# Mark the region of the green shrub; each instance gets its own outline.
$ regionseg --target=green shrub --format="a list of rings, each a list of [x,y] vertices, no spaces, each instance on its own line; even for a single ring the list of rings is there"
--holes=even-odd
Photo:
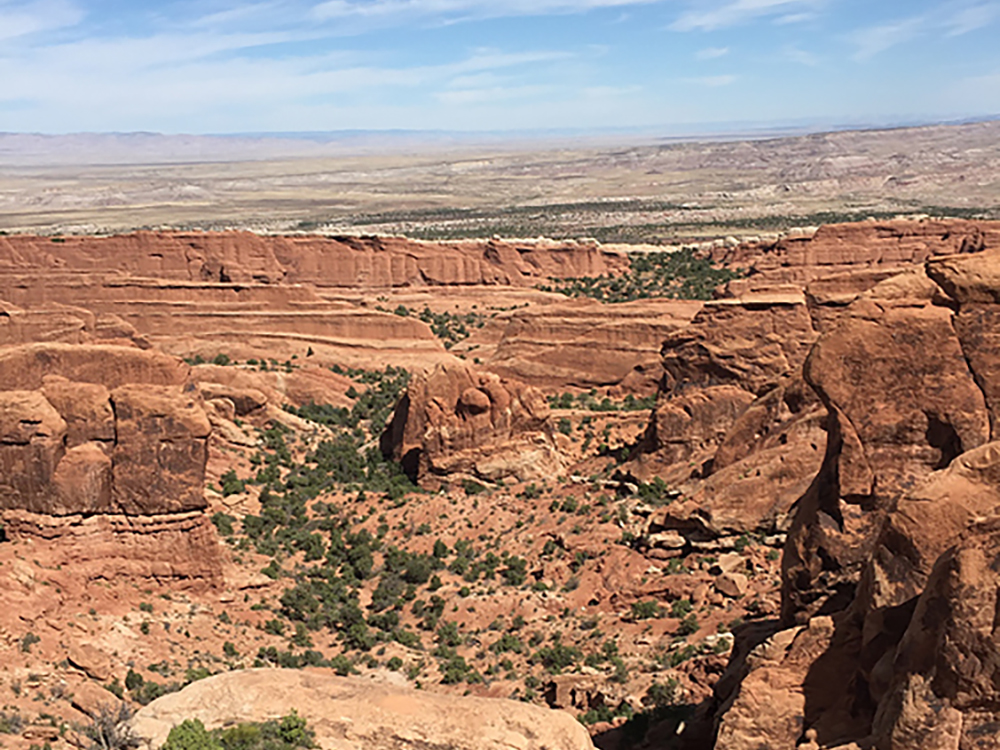
[[[738,272],[714,266],[710,259],[698,257],[696,251],[685,249],[676,252],[666,253],[630,253],[630,271],[622,276],[612,276],[552,279],[550,285],[538,285],[540,290],[559,292],[568,296],[593,298],[605,303],[618,303],[654,297],[710,300],[716,287],[742,275]]]
[[[566,646],[557,639],[551,646],[540,649],[531,657],[531,662],[540,664],[556,675],[566,668],[573,665],[582,656],[578,649]]]
[[[692,613],[690,614],[682,620],[678,629],[678,634],[684,636],[695,634],[700,628],[696,615]]]
[[[638,602],[631,604],[631,615],[634,620],[639,620],[657,618],[662,615],[662,610],[656,601],[650,600],[651,601]]]
[[[160,750],[224,750],[223,746],[220,741],[207,730],[199,719],[188,719],[171,729],[167,740]]]
[[[241,493],[245,491],[245,482],[239,479],[232,468],[220,477],[220,485],[223,496],[228,496]]]

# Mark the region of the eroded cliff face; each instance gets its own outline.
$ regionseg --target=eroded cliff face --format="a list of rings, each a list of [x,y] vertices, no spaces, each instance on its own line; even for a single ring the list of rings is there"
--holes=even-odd
[[[995,588],[990,570],[1000,494],[994,412],[993,320],[1000,255],[994,247],[976,247],[980,252],[929,259],[923,269],[887,279],[853,298],[825,327],[804,364],[803,375],[824,404],[829,437],[823,463],[810,488],[797,503],[783,558],[782,620],[787,629],[733,664],[736,688],[720,695],[718,747],[795,746],[808,737],[829,748],[852,742],[882,750],[922,747],[983,747],[984,728],[997,720],[991,664],[998,659],[992,632]],[[772,716],[755,710],[764,701],[783,706]]]
[[[0,237],[0,268],[12,275],[42,267],[59,275],[112,273],[124,276],[155,278],[176,282],[207,282],[249,284],[303,283],[354,290],[415,286],[484,285],[531,286],[552,277],[600,276],[626,270],[628,260],[619,252],[604,252],[594,243],[478,241],[435,243],[388,237],[370,237],[262,236],[247,232],[138,232],[109,238],[85,237],[46,238],[25,236]],[[0,297],[10,298],[5,289]]]
[[[58,539],[64,559],[81,563],[92,575],[114,575],[114,569],[142,570],[149,575],[217,582],[221,574],[219,553],[205,513],[204,487],[210,425],[201,396],[189,380],[189,367],[173,357],[125,346],[54,344],[33,344],[0,350],[0,446],[0,506],[9,535]]]

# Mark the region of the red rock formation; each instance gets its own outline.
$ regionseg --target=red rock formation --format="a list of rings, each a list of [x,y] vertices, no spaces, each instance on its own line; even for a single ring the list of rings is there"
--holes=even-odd
[[[489,369],[503,376],[516,378],[538,387],[563,388],[570,386],[585,388],[614,386],[622,383],[641,367],[657,373],[648,378],[653,389],[659,373],[658,356],[664,340],[688,323],[701,308],[703,303],[691,301],[658,300],[608,305],[582,299],[530,307],[511,313],[493,355],[486,363]]]
[[[813,234],[793,234],[774,243],[754,243],[712,252],[715,261],[742,266],[750,270],[750,278],[732,284],[733,293],[740,294],[748,290],[788,283],[805,285],[818,279],[849,273],[853,274],[865,268],[875,272],[901,269],[922,263],[935,256],[980,252],[986,249],[1000,247],[1000,223],[984,221],[942,220],[896,220],[892,221],[870,221],[822,226]]]
[[[802,291],[780,290],[772,293],[751,295],[735,300],[723,300],[707,304],[689,326],[668,337],[662,345],[663,365],[667,373],[666,390],[675,391],[686,388],[731,384],[757,396],[765,393],[784,377],[799,370],[816,336]]]
[[[917,747],[988,747],[996,745],[996,728],[1000,715],[998,705],[997,672],[1000,654],[994,635],[999,580],[995,562],[1000,551],[1000,522],[996,518],[967,530],[962,541],[939,557],[915,606],[912,619],[887,668],[890,678],[876,715],[872,733],[879,750],[906,750]]]
[[[534,479],[555,476],[563,467],[553,439],[548,406],[539,392],[529,386],[460,364],[439,366],[429,373],[416,376],[408,388],[382,438],[382,451],[402,463],[405,472],[423,485],[433,486],[449,475],[464,475],[494,481],[506,478]]]
[[[173,358],[160,353],[124,347],[62,344],[36,344],[0,350],[0,381],[9,389],[0,391],[0,507],[9,535],[60,539],[59,548],[91,575],[112,576],[115,569],[147,571],[157,577],[204,578],[217,581],[221,566],[217,547],[204,515],[204,481],[210,426],[197,390],[183,385],[190,368]],[[184,559],[189,555],[200,559],[195,563]],[[105,556],[108,564],[98,570]]]
[[[665,374],[657,405],[631,468],[641,477],[660,476],[684,497],[650,519],[649,533],[678,532],[689,542],[701,542],[750,532],[772,534],[789,528],[788,513],[815,478],[825,444],[822,411],[813,393],[796,377],[816,336],[802,291],[780,290],[774,293],[754,293],[743,299],[708,303],[689,325],[670,335],[663,344],[662,363]]]
[[[76,382],[99,384],[111,389],[130,383],[181,386],[186,382],[189,372],[188,366],[177,358],[158,352],[106,345],[33,344],[25,346],[0,349],[0,381],[6,389],[36,390],[42,388],[45,375],[60,375]]]
[[[133,580],[156,579],[200,586],[216,586],[223,581],[222,564],[215,528],[203,512],[143,515],[99,514],[78,514],[58,516],[16,510],[3,512],[3,520],[8,534],[13,538],[48,542],[47,554],[53,565],[62,565],[83,579],[106,580],[122,577]]]
[[[824,462],[811,489],[799,502],[783,560],[785,624],[802,623],[773,637],[786,645],[767,662],[748,657],[720,693],[718,748],[793,746],[806,731],[823,747],[854,742],[879,749],[988,747],[997,721],[994,664],[1000,662],[992,634],[996,595],[997,515],[1000,510],[1000,446],[990,441],[995,372],[993,360],[998,253],[988,252],[928,260],[926,278],[914,273],[894,277],[853,298],[838,322],[831,319],[803,369],[829,412],[830,437]],[[786,707],[767,713],[757,710],[764,705]],[[801,715],[801,723],[781,719]]]
[[[455,243],[428,243],[402,238],[365,238],[285,237],[263,236],[245,232],[141,232],[107,238],[83,237],[48,238],[25,236],[0,237],[0,269],[10,272],[39,268],[78,273],[110,273],[178,281],[233,283],[310,283],[318,286],[356,289],[385,289],[401,286],[490,284],[529,286],[552,277],[599,276],[624,270],[628,260],[621,254],[604,252],[595,244],[559,243],[528,243],[517,245],[500,241],[474,241]]]
[[[394,750],[405,747],[446,748],[458,750],[594,750],[586,729],[568,714],[517,701],[437,694],[426,690],[414,690],[358,678],[341,677],[317,671],[282,669],[254,669],[226,672],[192,683],[179,692],[161,697],[140,710],[132,723],[136,734],[153,747],[163,746],[172,727],[187,719],[196,719],[211,729],[246,722],[257,722],[279,718],[293,711],[308,721],[320,747],[344,747],[344,740],[369,750]]]
[[[784,560],[786,618],[806,618],[823,606],[827,597],[848,593],[870,551],[884,511],[893,507],[905,490],[926,478],[933,470],[945,467],[958,455],[990,440],[989,420],[983,393],[977,386],[952,323],[952,310],[935,305],[932,293],[906,299],[880,294],[881,284],[850,305],[841,324],[818,340],[803,370],[807,379],[829,410],[831,437],[824,466],[813,492],[802,503]]]

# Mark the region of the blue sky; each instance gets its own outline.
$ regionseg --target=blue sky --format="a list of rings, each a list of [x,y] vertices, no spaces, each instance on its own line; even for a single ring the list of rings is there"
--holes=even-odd
[[[182,133],[396,129],[468,130],[645,128],[688,132],[716,124],[880,123],[939,120],[1000,113],[1000,0],[351,0],[172,1],[85,0],[0,0],[0,132],[143,131]]]

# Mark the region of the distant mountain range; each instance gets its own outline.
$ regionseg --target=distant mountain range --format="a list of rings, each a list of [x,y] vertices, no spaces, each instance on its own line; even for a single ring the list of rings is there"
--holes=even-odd
[[[867,123],[803,122],[783,125],[737,122],[645,128],[549,130],[473,132],[393,129],[214,134],[166,134],[150,132],[49,134],[0,132],[0,165],[13,166],[192,163],[244,161],[407,152],[470,147],[522,148],[526,145],[554,145],[651,144],[669,142],[754,140],[829,132],[968,124],[992,121],[999,118],[977,118],[948,123],[911,122]]]

